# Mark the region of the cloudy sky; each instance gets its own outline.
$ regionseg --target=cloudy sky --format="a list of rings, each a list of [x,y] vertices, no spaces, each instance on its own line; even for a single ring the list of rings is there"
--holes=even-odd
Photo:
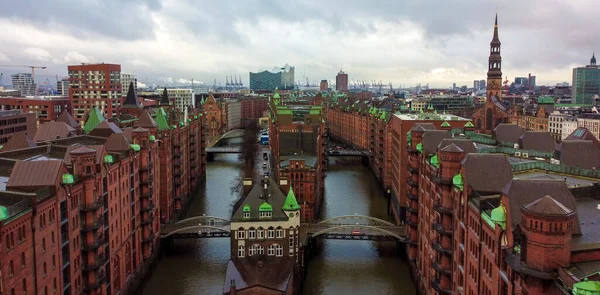
[[[492,36],[494,13],[498,11],[504,75],[511,79],[531,73],[538,76],[538,84],[552,84],[565,81],[571,82],[571,68],[588,63],[593,51],[600,50],[597,0],[462,0],[458,1],[436,0],[346,0],[342,1],[324,0],[285,1],[273,0],[62,0],[58,1],[34,0],[0,0],[0,65],[41,65],[49,68],[37,72],[38,78],[53,81],[55,75],[67,76],[67,65],[85,62],[121,63],[123,72],[135,73],[141,82],[176,85],[193,79],[212,85],[215,78],[223,83],[226,75],[240,75],[247,85],[249,71],[257,71],[287,64],[296,66],[296,80],[334,80],[341,66],[350,76],[350,80],[374,80],[409,86],[419,83],[446,88],[453,83],[471,85],[473,80],[485,78],[489,44]],[[0,66],[0,71],[7,75],[24,69]]]

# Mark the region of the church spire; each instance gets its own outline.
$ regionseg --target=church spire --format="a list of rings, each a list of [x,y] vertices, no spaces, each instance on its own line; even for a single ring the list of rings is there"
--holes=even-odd
[[[168,89],[164,88],[163,93],[161,99],[159,103],[159,105],[164,106],[168,106],[170,104],[167,90]]]
[[[595,51],[594,53],[593,51],[593,55],[590,61],[590,65],[596,65]]]
[[[495,18],[494,32],[493,37],[493,41],[496,40],[499,42],[498,31],[498,17],[497,12]]]

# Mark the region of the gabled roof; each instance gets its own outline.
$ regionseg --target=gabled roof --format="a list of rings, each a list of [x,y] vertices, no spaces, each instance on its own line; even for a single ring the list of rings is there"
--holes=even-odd
[[[159,130],[161,131],[170,129],[168,122],[167,114],[163,108],[161,108],[156,111],[156,116],[154,120],[157,125]]]
[[[55,122],[48,122],[41,124],[38,128],[33,140],[37,142],[46,141],[56,139],[69,137],[74,135],[75,129],[63,122],[59,122],[53,121]]]
[[[600,169],[600,149],[590,140],[564,140],[558,147],[555,153],[555,158],[559,160],[562,165],[577,167],[587,169]]]
[[[435,130],[437,129],[433,123],[415,123],[411,129],[413,131],[421,132],[425,132],[427,130]]]
[[[538,214],[543,215],[567,215],[572,213],[573,211],[551,197],[552,196],[547,195],[545,196],[525,205],[522,205],[527,211]]]
[[[136,88],[135,87],[132,81],[129,86],[128,92],[125,100],[122,107],[125,108],[140,108],[142,107],[139,102],[137,98]]]
[[[580,127],[575,130],[562,141],[571,140],[591,140],[600,150],[600,143],[598,140],[587,128],[583,127]]]
[[[485,154],[469,153],[462,162],[465,172],[465,178],[467,185],[473,188],[474,191],[492,193],[499,193],[512,178],[512,167],[505,155],[493,154]]]
[[[234,207],[234,209],[231,220],[234,221],[240,221],[244,220],[243,215],[243,206],[239,206],[239,204],[248,204],[251,208],[250,219],[258,219],[259,215],[259,206],[265,202],[269,203],[273,209],[272,215],[272,219],[287,219],[287,216],[282,209],[285,202],[286,196],[281,191],[278,185],[273,180],[269,178],[267,182],[267,191],[264,190],[263,181],[256,181],[248,194],[238,201],[238,206]],[[265,195],[269,196],[268,200],[265,199]]]
[[[122,133],[123,131],[114,123],[105,120],[100,123],[92,130],[88,133],[88,134],[92,136],[107,137],[114,133]]]
[[[469,139],[458,139],[451,138],[447,139],[443,139],[440,143],[438,147],[438,148],[442,149],[449,145],[453,144],[455,145],[467,153],[474,153],[478,152],[473,142]]]
[[[10,137],[7,142],[3,145],[1,151],[3,152],[26,148],[35,147],[37,146],[35,142],[24,133],[17,133]]]
[[[261,259],[257,257],[248,257],[243,259],[235,259],[229,260],[226,273],[226,283],[223,288],[224,294],[229,292],[231,288],[230,282],[234,282],[236,291],[247,290],[251,288],[263,288],[268,290],[275,291],[282,294],[292,288],[291,283],[294,260],[285,258],[265,259]]]
[[[523,129],[519,126],[515,124],[500,123],[493,131],[494,137],[497,141],[514,143],[518,143],[520,136],[524,133]]]
[[[447,138],[451,138],[450,133],[446,130],[427,130],[423,136],[423,147],[424,151],[427,155],[436,153],[438,146],[442,140]]]
[[[465,151],[453,143],[450,144],[442,148],[441,151],[445,152],[460,153],[464,152]]]
[[[75,129],[80,127],[80,125],[71,115],[67,110],[63,110],[56,120],[58,122],[63,122],[72,127],[75,128]]]
[[[7,183],[7,188],[23,188],[30,187],[34,189],[41,188],[47,186],[54,186],[58,180],[61,169],[63,166],[63,162],[59,160],[48,160],[44,161],[16,161]]]
[[[76,154],[95,153],[95,159],[94,159],[96,164],[100,164],[101,162],[102,157],[104,149],[105,148],[101,145],[92,145],[88,146],[68,146],[64,158],[65,165],[72,165],[71,154]]]
[[[520,179],[513,179],[502,189],[502,193],[508,197],[509,202],[508,206],[510,214],[511,226],[513,227],[519,224],[521,219],[520,207],[546,196],[550,196],[555,200],[559,202],[571,211],[576,211],[576,204],[575,199],[568,188],[565,182],[560,180],[542,180]],[[579,217],[576,216],[576,221],[573,223],[572,234],[581,234],[581,230],[580,226]]]
[[[138,121],[134,123],[134,127],[154,128],[158,127],[157,126],[157,124],[155,121],[148,112],[149,111],[143,110],[140,114]]]
[[[110,136],[107,140],[104,145],[108,151],[113,151],[118,152],[127,151],[130,149],[130,145],[131,143],[123,133],[115,133]]]
[[[168,106],[170,103],[168,95],[168,92],[166,88],[164,88],[163,93],[160,100],[159,105],[164,106]]]
[[[555,140],[549,132],[535,131],[526,131],[520,136],[519,140],[519,144],[520,148],[524,149],[541,151],[548,152],[552,153],[555,149]]]

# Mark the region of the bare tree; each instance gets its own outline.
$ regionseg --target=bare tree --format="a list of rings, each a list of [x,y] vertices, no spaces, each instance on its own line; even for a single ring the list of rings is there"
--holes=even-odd
[[[256,159],[258,151],[259,150],[257,137],[259,130],[259,126],[255,121],[245,127],[240,150],[239,159],[242,164],[242,168],[239,175],[233,181],[231,189],[231,193],[238,196],[238,198],[242,196],[243,189],[242,188],[242,183],[244,178],[250,178],[255,180],[257,176],[256,169]]]

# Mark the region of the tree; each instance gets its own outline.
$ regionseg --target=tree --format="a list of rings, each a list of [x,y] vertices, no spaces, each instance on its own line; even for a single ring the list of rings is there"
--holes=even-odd
[[[239,159],[242,165],[242,168],[239,175],[232,181],[231,193],[240,197],[242,197],[243,189],[243,180],[246,178],[250,178],[257,181],[256,164],[257,154],[259,150],[257,136],[258,136],[259,128],[257,122],[253,122],[245,127],[240,149]]]

